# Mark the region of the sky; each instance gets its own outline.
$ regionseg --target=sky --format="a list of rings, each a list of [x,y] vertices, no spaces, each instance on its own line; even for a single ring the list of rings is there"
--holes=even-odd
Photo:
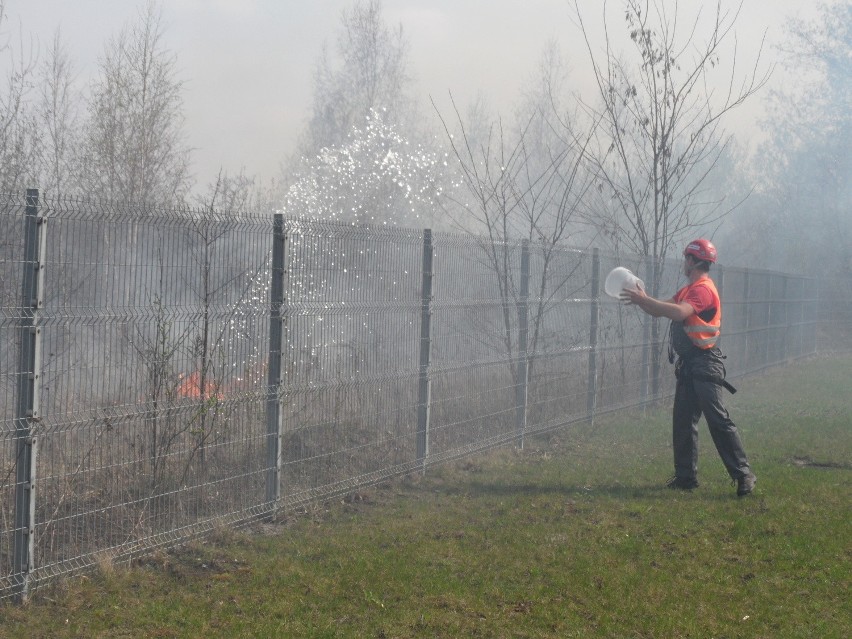
[[[313,74],[324,43],[333,49],[344,9],[352,6],[352,0],[161,0],[165,44],[176,55],[178,78],[183,81],[187,142],[194,150],[193,172],[200,185],[213,181],[220,168],[234,174],[242,169],[265,180],[278,175],[282,161],[290,156],[310,114]],[[431,113],[430,95],[445,109],[449,91],[461,106],[482,95],[496,111],[508,116],[532,77],[548,41],[558,42],[571,70],[571,80],[581,94],[591,89],[587,51],[572,15],[573,0],[383,0],[385,23],[402,26],[410,47],[410,69],[421,108]],[[97,74],[98,62],[107,41],[138,16],[144,0],[5,0],[7,20],[2,29],[5,37],[20,37],[36,54],[47,47],[58,27],[74,62],[78,84],[83,88]],[[815,14],[810,0],[744,0],[736,28],[740,69],[755,58],[761,38],[766,34],[765,57],[767,66],[778,56],[774,46],[781,41],[785,24],[790,17],[812,18]],[[791,82],[778,68],[770,85],[726,123],[745,146],[759,137],[757,126],[769,88]],[[592,34],[600,34],[602,0],[578,0]],[[623,30],[620,0],[608,0],[612,16],[611,31]],[[736,8],[739,0],[721,0],[724,8]],[[707,17],[715,6],[715,0],[704,3]],[[677,0],[662,0],[672,7]]]

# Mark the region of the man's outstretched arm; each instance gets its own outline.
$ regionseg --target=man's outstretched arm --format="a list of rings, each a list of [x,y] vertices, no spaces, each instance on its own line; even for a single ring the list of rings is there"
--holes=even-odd
[[[629,305],[634,305],[638,307],[646,313],[654,317],[665,317],[674,321],[682,321],[695,313],[694,308],[688,303],[684,301],[678,303],[674,301],[674,298],[664,301],[648,296],[643,289],[624,289],[619,298]]]

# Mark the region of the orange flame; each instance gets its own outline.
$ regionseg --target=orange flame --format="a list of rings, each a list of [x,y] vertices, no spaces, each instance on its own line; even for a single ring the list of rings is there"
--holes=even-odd
[[[196,371],[187,376],[180,375],[180,383],[177,388],[177,395],[180,397],[195,398],[202,398],[200,376],[199,371]],[[208,398],[216,396],[219,399],[223,399],[223,394],[217,389],[216,385],[213,381],[205,380],[204,387],[205,391],[204,396]]]

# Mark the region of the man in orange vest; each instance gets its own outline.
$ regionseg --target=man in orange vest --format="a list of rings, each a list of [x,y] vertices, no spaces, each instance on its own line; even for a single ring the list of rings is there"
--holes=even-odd
[[[654,317],[665,317],[671,320],[670,341],[670,362],[677,355],[676,373],[677,381],[673,410],[673,442],[675,475],[667,484],[670,488],[690,490],[697,488],[698,434],[697,425],[701,415],[705,416],[715,446],[731,478],[737,482],[737,496],[745,496],[753,491],[757,479],[750,467],[736,427],[722,401],[722,387],[736,391],[726,380],[722,353],[716,345],[720,334],[722,313],[720,296],[708,273],[711,265],[717,261],[716,247],[707,239],[698,239],[689,243],[684,250],[683,272],[690,282],[666,301],[651,298],[642,290],[624,289],[620,299]]]

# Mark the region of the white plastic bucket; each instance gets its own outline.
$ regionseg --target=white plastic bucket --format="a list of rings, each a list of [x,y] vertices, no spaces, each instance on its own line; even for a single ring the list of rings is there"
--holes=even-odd
[[[639,286],[644,290],[644,282],[637,276],[628,269],[624,267],[615,267],[607,276],[605,280],[604,287],[606,294],[614,298],[619,298],[624,288],[638,290]]]

